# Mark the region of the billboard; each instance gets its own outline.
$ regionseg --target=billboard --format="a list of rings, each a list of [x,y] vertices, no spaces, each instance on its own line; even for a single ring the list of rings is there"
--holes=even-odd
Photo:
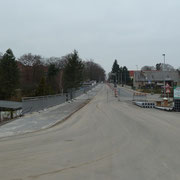
[[[180,86],[176,86],[178,87],[174,87],[174,99],[180,99]]]

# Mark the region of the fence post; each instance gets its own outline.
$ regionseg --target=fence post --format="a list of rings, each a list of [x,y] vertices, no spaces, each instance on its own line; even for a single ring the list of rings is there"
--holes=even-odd
[[[68,101],[68,93],[66,93],[66,101]]]

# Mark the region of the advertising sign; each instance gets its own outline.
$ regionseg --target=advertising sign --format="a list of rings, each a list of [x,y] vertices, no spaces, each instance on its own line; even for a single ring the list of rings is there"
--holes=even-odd
[[[180,86],[176,86],[178,87],[174,87],[174,99],[180,99]]]

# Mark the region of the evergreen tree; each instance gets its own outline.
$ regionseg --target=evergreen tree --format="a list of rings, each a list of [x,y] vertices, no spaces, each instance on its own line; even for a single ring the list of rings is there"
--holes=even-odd
[[[129,84],[130,82],[130,77],[129,72],[126,66],[125,65],[122,69],[122,82],[125,84]]]
[[[15,89],[17,89],[19,82],[19,71],[16,60],[15,59],[14,55],[11,49],[8,49],[0,61],[0,98],[3,99],[8,99],[15,95]]]
[[[42,77],[38,87],[37,86],[36,93],[35,92],[36,96],[42,96],[49,95],[51,92],[52,91],[50,87],[47,85],[45,77]]]
[[[80,86],[83,80],[83,75],[84,65],[80,59],[76,50],[74,50],[74,52],[66,56],[67,63],[66,64],[64,70],[63,78],[64,86],[65,91],[69,89],[81,87]]]
[[[50,79],[56,76],[59,71],[59,70],[54,63],[51,63],[48,68],[48,78]]]
[[[112,73],[118,73],[119,69],[119,66],[117,60],[115,60],[112,67]]]
[[[114,83],[118,81],[119,71],[119,66],[117,60],[115,60],[113,64],[111,73],[113,74],[111,78],[112,80],[113,78]]]
[[[120,67],[119,70],[119,81],[122,85],[123,83],[123,67]]]
[[[48,67],[48,74],[47,75],[48,79],[47,80],[49,81],[47,81],[49,85],[55,94],[56,92],[57,94],[59,87],[58,89],[58,84],[56,78],[57,80],[57,76],[59,72],[59,68],[55,66],[57,65],[55,63],[51,63]]]
[[[157,63],[156,66],[156,70],[159,71],[161,70],[161,65],[162,67],[161,63]]]

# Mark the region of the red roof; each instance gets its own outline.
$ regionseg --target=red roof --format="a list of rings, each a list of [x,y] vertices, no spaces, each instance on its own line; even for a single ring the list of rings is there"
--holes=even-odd
[[[129,71],[130,78],[131,77],[135,76],[134,75],[134,71]]]

